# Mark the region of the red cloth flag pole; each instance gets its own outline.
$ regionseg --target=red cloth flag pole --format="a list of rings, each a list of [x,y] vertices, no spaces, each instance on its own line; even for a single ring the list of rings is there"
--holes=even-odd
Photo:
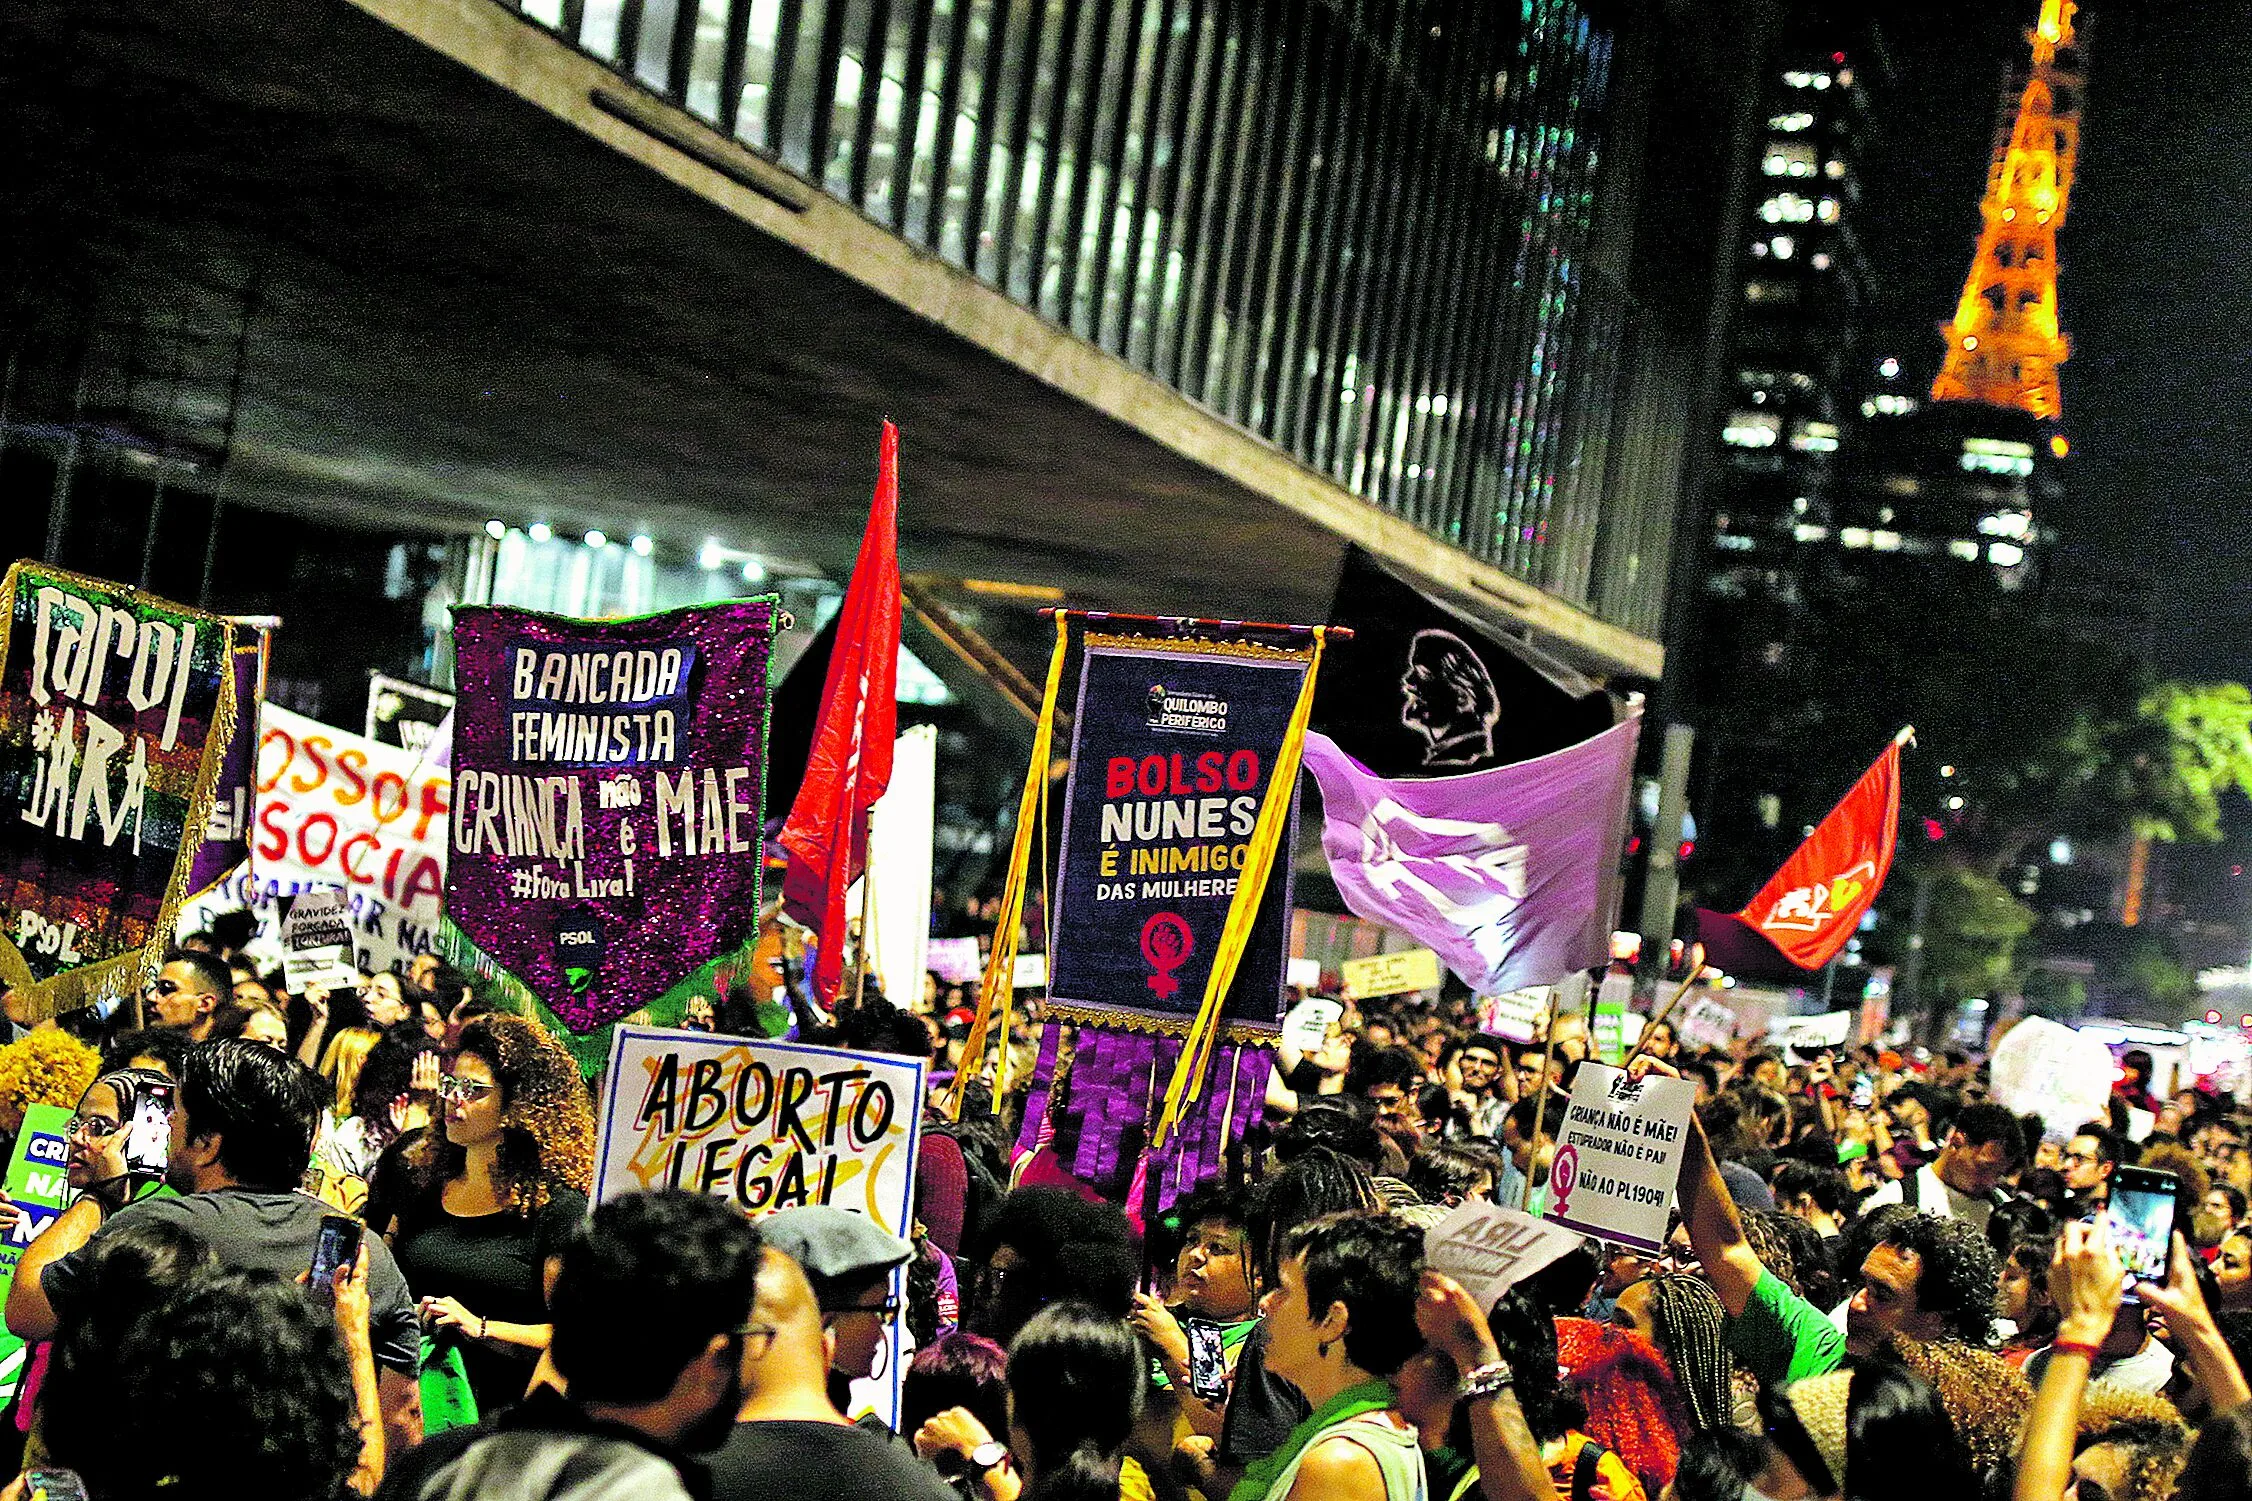
[[[1855,933],[1888,875],[1897,840],[1900,750],[1913,733],[1905,728],[1754,898],[1736,916],[1799,967],[1814,971],[1833,959]]]
[[[869,812],[889,784],[896,736],[896,678],[902,619],[902,598],[897,547],[897,429],[888,419],[882,426],[879,471],[868,522],[838,617],[836,642],[824,681],[822,707],[803,780],[779,838],[789,858],[784,883],[784,908],[819,935],[813,978],[817,995],[824,1005],[833,999],[842,981],[849,926],[846,897],[851,884],[865,872]]]

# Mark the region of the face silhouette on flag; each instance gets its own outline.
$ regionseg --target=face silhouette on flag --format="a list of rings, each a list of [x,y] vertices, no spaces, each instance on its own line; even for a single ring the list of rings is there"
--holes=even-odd
[[[1331,621],[1356,633],[1332,646],[1316,689],[1313,726],[1359,763],[1381,776],[1455,775],[1520,762],[1583,742],[1612,726],[1612,700],[1596,683],[1450,609],[1355,549],[1347,557],[1331,610]]]

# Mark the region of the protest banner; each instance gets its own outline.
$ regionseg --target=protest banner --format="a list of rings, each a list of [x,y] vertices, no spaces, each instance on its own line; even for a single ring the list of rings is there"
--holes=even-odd
[[[176,925],[176,938],[210,930],[213,920],[227,911],[248,910],[255,923],[250,949],[264,966],[279,963],[283,947],[283,920],[290,901],[303,894],[331,889],[327,884],[284,875],[258,875],[247,864],[234,869],[208,891],[181,904]],[[410,919],[404,908],[386,901],[366,887],[345,891],[356,964],[365,973],[404,968],[418,952],[439,952],[439,928]]]
[[[364,730],[367,739],[409,751],[420,757],[428,751],[434,736],[457,701],[453,693],[378,672],[371,672]]]
[[[308,988],[334,992],[351,989],[358,984],[357,961],[348,897],[341,889],[327,888],[299,894],[292,900],[281,930],[284,983],[289,991],[302,995]]]
[[[1462,1204],[1424,1232],[1428,1267],[1461,1283],[1481,1311],[1487,1313],[1510,1287],[1550,1265],[1580,1244],[1579,1235],[1518,1210],[1475,1201]]]
[[[1290,1049],[1302,1055],[1310,1055],[1319,1051],[1327,1039],[1331,1028],[1342,1015],[1343,1007],[1338,1001],[1319,997],[1310,997],[1292,1008],[1283,1019],[1282,1039]]]
[[[1996,1042],[1990,1060],[1991,1098],[2017,1114],[2039,1116],[2051,1135],[2074,1133],[2083,1122],[2105,1118],[2118,1068],[2110,1049],[2096,1037],[2045,1018],[2024,1017]]]
[[[1257,817],[1308,667],[1306,656],[1239,642],[1161,641],[1093,634],[1086,638],[1050,932],[1050,1011],[1067,1019],[1116,1021],[1125,1012],[1153,1031],[1183,1034],[1198,1012]],[[1279,1024],[1290,905],[1289,863],[1283,861],[1270,879],[1220,1016],[1230,1026],[1272,1034]]]
[[[0,630],[0,982],[17,991],[28,1022],[101,998],[132,998],[160,965],[211,808],[236,709],[225,617],[185,609],[126,587],[22,562],[8,571]]]
[[[1734,1011],[1707,997],[1700,996],[1690,1001],[1680,1017],[1678,1029],[1679,1040],[1685,1045],[1696,1048],[1728,1048],[1734,1040],[1736,1019]]]
[[[768,662],[780,610],[765,596],[616,621],[581,621],[498,607],[461,607],[455,612],[456,700],[452,763],[457,808],[446,892],[447,916],[484,954],[518,981],[573,1032],[583,1034],[647,1006],[706,963],[754,943],[759,922]]]
[[[1579,1067],[1563,1119],[1556,1133],[1557,1150],[1550,1174],[1551,1201],[1546,1218],[1572,1229],[1654,1253],[1662,1247],[1686,1142],[1686,1127],[1696,1099],[1693,1083],[1652,1074],[1636,1081],[1621,1069],[1588,1060]]]
[[[925,1064],[897,1056],[621,1025],[613,1033],[600,1110],[593,1199],[598,1203],[629,1192],[669,1186],[723,1198],[754,1217],[807,1204],[827,1204],[865,1215],[902,1240],[912,1238],[915,1175],[925,1083]],[[904,1346],[904,1314],[894,1320],[884,1369],[877,1373],[877,1411],[895,1417]],[[904,1310],[904,1267],[892,1286]]]
[[[69,1123],[73,1112],[60,1106],[36,1104],[28,1106],[5,1172],[4,1184],[9,1200],[24,1211],[24,1217],[0,1244],[0,1304],[5,1302],[25,1250],[66,1208],[71,1196],[67,1181]],[[0,1327],[0,1403],[10,1399],[21,1378],[26,1344]]]
[[[1541,1040],[1554,999],[1554,988],[1549,986],[1537,986],[1478,997],[1479,1029],[1510,1041],[1526,1043]]]
[[[974,937],[930,938],[926,952],[926,964],[945,984],[975,984],[981,976],[983,963],[978,940]]]
[[[236,710],[215,786],[212,804],[191,863],[187,889],[191,897],[208,892],[248,858],[253,804],[253,774],[260,729],[259,705],[263,704],[271,620],[232,618],[227,621]]]
[[[1624,1062],[1628,1051],[1638,1040],[1646,1021],[1640,1014],[1632,1012],[1623,1001],[1606,999],[1599,996],[1594,1011],[1592,1031],[1593,1054],[1598,1060],[1615,1064]]]
[[[1344,960],[1341,966],[1343,984],[1356,998],[1368,999],[1436,988],[1441,984],[1441,967],[1437,953],[1425,947]]]
[[[247,907],[269,904],[276,941],[282,931],[279,898],[336,887],[350,894],[356,947],[379,969],[421,950],[435,951],[444,905],[451,780],[445,772],[422,764],[413,752],[383,745],[270,704],[264,706],[255,780],[256,801]]]
[[[1842,1046],[1852,1030],[1856,1013],[1849,1010],[1839,1010],[1816,1015],[1776,1017],[1770,1020],[1766,1038],[1770,1044],[1800,1050]]]

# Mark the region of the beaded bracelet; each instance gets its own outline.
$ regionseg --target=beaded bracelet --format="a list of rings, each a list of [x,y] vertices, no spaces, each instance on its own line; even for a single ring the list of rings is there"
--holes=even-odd
[[[1514,1372],[1506,1362],[1497,1361],[1476,1368],[1463,1376],[1459,1391],[1460,1399],[1470,1401],[1490,1399],[1514,1384]]]

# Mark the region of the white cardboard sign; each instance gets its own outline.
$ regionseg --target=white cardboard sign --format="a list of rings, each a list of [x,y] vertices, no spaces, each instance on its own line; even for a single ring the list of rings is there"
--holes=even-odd
[[[1624,1070],[1590,1061],[1580,1065],[1557,1137],[1558,1150],[1551,1169],[1548,1220],[1586,1234],[1656,1253],[1663,1246],[1696,1093],[1692,1082],[1652,1075],[1634,1081]]]
[[[1555,1262],[1579,1243],[1580,1236],[1518,1210],[1485,1203],[1465,1202],[1426,1232],[1426,1254],[1429,1267],[1460,1282],[1482,1311],[1489,1313],[1508,1288]]]
[[[291,992],[301,994],[311,987],[333,992],[351,989],[358,984],[353,923],[348,897],[342,889],[332,888],[306,892],[296,897],[283,924],[282,949],[285,984]]]

